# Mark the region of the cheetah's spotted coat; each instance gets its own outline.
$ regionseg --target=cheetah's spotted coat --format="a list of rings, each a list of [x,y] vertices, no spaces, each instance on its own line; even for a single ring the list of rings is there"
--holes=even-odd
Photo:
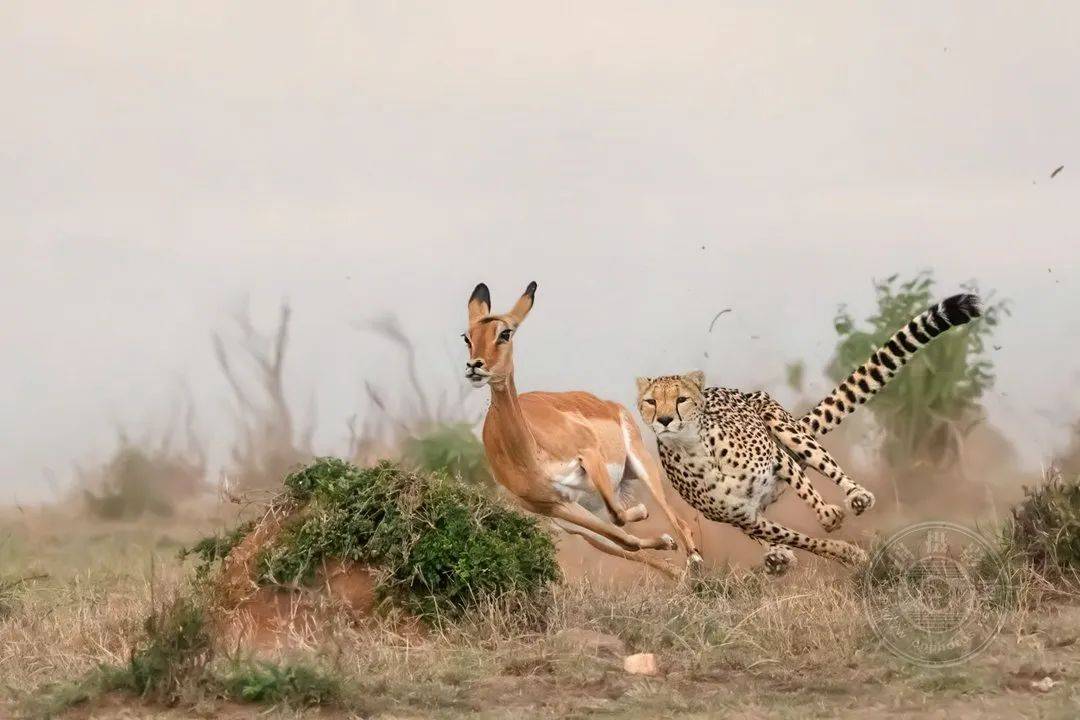
[[[862,549],[838,540],[815,538],[767,520],[762,512],[780,497],[788,484],[815,513],[826,532],[839,528],[845,513],[840,507],[826,503],[808,479],[804,471],[809,466],[834,481],[844,493],[847,506],[857,515],[873,506],[874,495],[851,480],[814,437],[836,427],[842,419],[883,387],[918,349],[949,328],[961,325],[980,315],[977,297],[964,294],[948,298],[911,320],[804,418],[797,419],[764,392],[744,393],[733,389],[705,387],[703,373],[639,379],[639,412],[657,435],[660,460],[675,491],[710,520],[729,523],[769,546],[765,561],[770,572],[783,572],[794,559],[791,546],[850,564],[866,559]]]

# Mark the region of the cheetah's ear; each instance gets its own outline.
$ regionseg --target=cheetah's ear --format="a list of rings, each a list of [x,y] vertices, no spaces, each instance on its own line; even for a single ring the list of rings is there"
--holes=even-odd
[[[705,376],[703,371],[698,370],[687,373],[684,377],[687,381],[696,386],[699,391],[703,391],[705,386]]]
[[[653,382],[653,379],[648,377],[637,377],[636,381],[638,393],[640,395],[646,392]]]

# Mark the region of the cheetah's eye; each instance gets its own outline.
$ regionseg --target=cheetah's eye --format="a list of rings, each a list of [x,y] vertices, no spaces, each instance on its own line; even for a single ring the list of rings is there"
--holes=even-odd
[[[681,404],[690,400],[691,399],[685,396],[679,396],[677,399],[677,404]]]
[[[461,336],[463,339],[466,346],[471,348],[471,342],[469,338],[464,332]]]
[[[656,403],[655,399],[649,398],[647,398],[642,401],[646,404],[655,407]]]

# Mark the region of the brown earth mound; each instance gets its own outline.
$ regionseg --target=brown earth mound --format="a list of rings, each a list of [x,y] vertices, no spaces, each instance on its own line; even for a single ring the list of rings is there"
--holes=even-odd
[[[253,529],[224,559],[221,571],[214,581],[211,614],[219,635],[227,644],[266,647],[286,645],[294,637],[309,637],[320,628],[343,619],[350,623],[364,622],[375,613],[377,573],[371,567],[350,561],[328,560],[318,569],[312,582],[301,587],[260,585],[257,581],[256,562],[261,550],[274,543],[285,525],[300,512],[294,507],[274,507],[269,510]],[[418,623],[407,618],[400,629],[411,634],[419,631]]]

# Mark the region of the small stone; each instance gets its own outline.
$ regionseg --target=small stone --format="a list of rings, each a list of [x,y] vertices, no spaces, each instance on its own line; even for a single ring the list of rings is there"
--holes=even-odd
[[[1034,681],[1031,682],[1031,686],[1034,690],[1045,693],[1050,691],[1057,683],[1057,682],[1047,675],[1040,680]]]
[[[656,656],[651,653],[639,653],[624,657],[624,670],[628,673],[638,675],[657,675],[659,671]]]

